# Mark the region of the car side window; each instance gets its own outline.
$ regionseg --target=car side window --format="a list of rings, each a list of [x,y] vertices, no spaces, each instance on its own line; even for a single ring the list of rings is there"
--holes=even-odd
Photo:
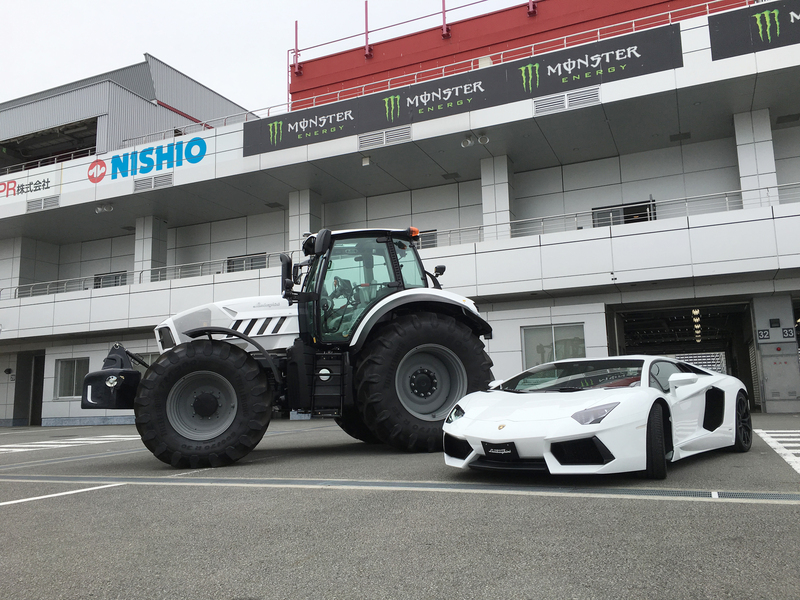
[[[681,369],[674,363],[663,361],[655,361],[650,368],[649,381],[650,387],[658,389],[665,393],[669,391],[669,378],[672,374],[681,372]]]

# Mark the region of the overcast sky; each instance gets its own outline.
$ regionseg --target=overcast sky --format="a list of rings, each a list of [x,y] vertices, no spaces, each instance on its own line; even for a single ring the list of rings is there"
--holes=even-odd
[[[323,53],[363,46],[364,0],[22,0],[5,3],[3,11],[3,39],[5,51],[1,69],[0,103],[143,61],[146,52],[247,109],[256,110],[287,102],[286,51],[294,46],[294,23],[298,20],[300,49],[352,35],[360,36]],[[370,30],[442,11],[442,0],[369,0],[369,20]],[[523,4],[524,0],[446,0],[449,22],[511,6]],[[370,35],[370,43],[442,24],[440,16]],[[301,53],[301,59],[320,55],[318,50]]]

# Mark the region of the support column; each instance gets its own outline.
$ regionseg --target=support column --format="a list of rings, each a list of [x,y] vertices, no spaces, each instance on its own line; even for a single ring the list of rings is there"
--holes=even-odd
[[[734,121],[741,187],[743,195],[743,208],[751,208],[779,204],[776,169],[774,156],[769,109],[734,114]]]
[[[791,296],[785,295],[753,298],[752,305],[754,332],[754,339],[757,345],[758,376],[752,385],[761,387],[762,411],[769,413],[793,413],[800,412],[800,363],[798,359],[798,346],[795,334],[795,321]]]
[[[511,238],[511,229],[510,222],[515,219],[512,209],[515,198],[514,194],[512,162],[507,155],[481,159],[481,179],[484,240]]]
[[[304,239],[302,233],[317,233],[322,226],[322,205],[320,195],[312,190],[306,189],[289,193],[289,247],[290,251],[300,250]]]
[[[167,222],[153,216],[136,218],[136,225],[134,255],[134,270],[136,280],[128,283],[134,283],[163,280],[167,276],[164,269],[167,265]]]

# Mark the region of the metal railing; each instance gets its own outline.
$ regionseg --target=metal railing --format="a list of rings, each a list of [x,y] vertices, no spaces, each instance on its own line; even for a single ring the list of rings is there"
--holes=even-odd
[[[658,14],[555,38],[481,57],[401,75],[348,88],[288,102],[269,107],[172,128],[123,140],[120,148],[158,141],[203,131],[208,129],[272,116],[352,98],[475,70],[489,62],[497,64],[546,53],[659,26],[671,24],[688,19],[755,4],[759,0],[712,0],[707,2]],[[316,49],[326,44],[311,47]]]
[[[0,300],[23,298],[95,289],[105,289],[128,285],[184,279],[202,276],[241,272],[280,266],[280,253],[262,253],[240,257],[153,268],[135,271],[96,275],[46,282],[40,282],[0,289]]]
[[[622,226],[633,223],[740,210],[759,207],[800,202],[800,182],[752,190],[740,190],[672,199],[656,200],[602,207],[580,212],[532,218],[502,223],[445,230],[426,231],[421,233],[419,247],[426,249],[501,239],[518,238],[554,233],[613,226]],[[181,279],[210,275],[239,272],[280,266],[280,252],[245,255],[217,260],[153,268],[129,272],[109,273],[56,281],[27,284],[0,289],[0,300],[32,297],[44,295]]]
[[[12,173],[35,169],[41,167],[60,163],[79,158],[96,155],[96,147],[92,147],[35,160],[0,168],[0,176],[6,175]]]

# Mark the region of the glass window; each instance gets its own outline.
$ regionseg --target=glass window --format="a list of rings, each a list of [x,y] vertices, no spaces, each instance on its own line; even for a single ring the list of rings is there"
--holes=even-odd
[[[420,287],[426,287],[426,282],[425,275],[422,269],[420,260],[418,260],[416,250],[406,242],[401,240],[395,240],[395,249],[401,269],[405,289]]]
[[[682,372],[678,365],[670,362],[662,361],[655,361],[650,368],[650,386],[659,389],[664,392],[669,392],[669,386],[668,379],[672,374]]]
[[[74,359],[64,359],[56,361],[56,385],[57,397],[80,397],[82,393],[83,380],[89,369],[89,358],[78,358]]]
[[[523,348],[525,369],[544,363],[571,358],[585,358],[585,341],[583,324],[567,324],[565,325],[551,325],[523,328]]]
[[[321,333],[322,341],[343,341],[347,339],[358,323],[362,314],[371,306],[395,290],[390,286],[394,281],[387,243],[378,243],[375,237],[337,240],[332,249],[321,291],[320,304],[322,312]]]
[[[548,390],[569,391],[597,388],[614,388],[635,387],[640,386],[643,363],[640,359],[599,358],[595,360],[585,361],[562,361],[557,363],[536,366],[503,383],[501,389],[531,392]]]

